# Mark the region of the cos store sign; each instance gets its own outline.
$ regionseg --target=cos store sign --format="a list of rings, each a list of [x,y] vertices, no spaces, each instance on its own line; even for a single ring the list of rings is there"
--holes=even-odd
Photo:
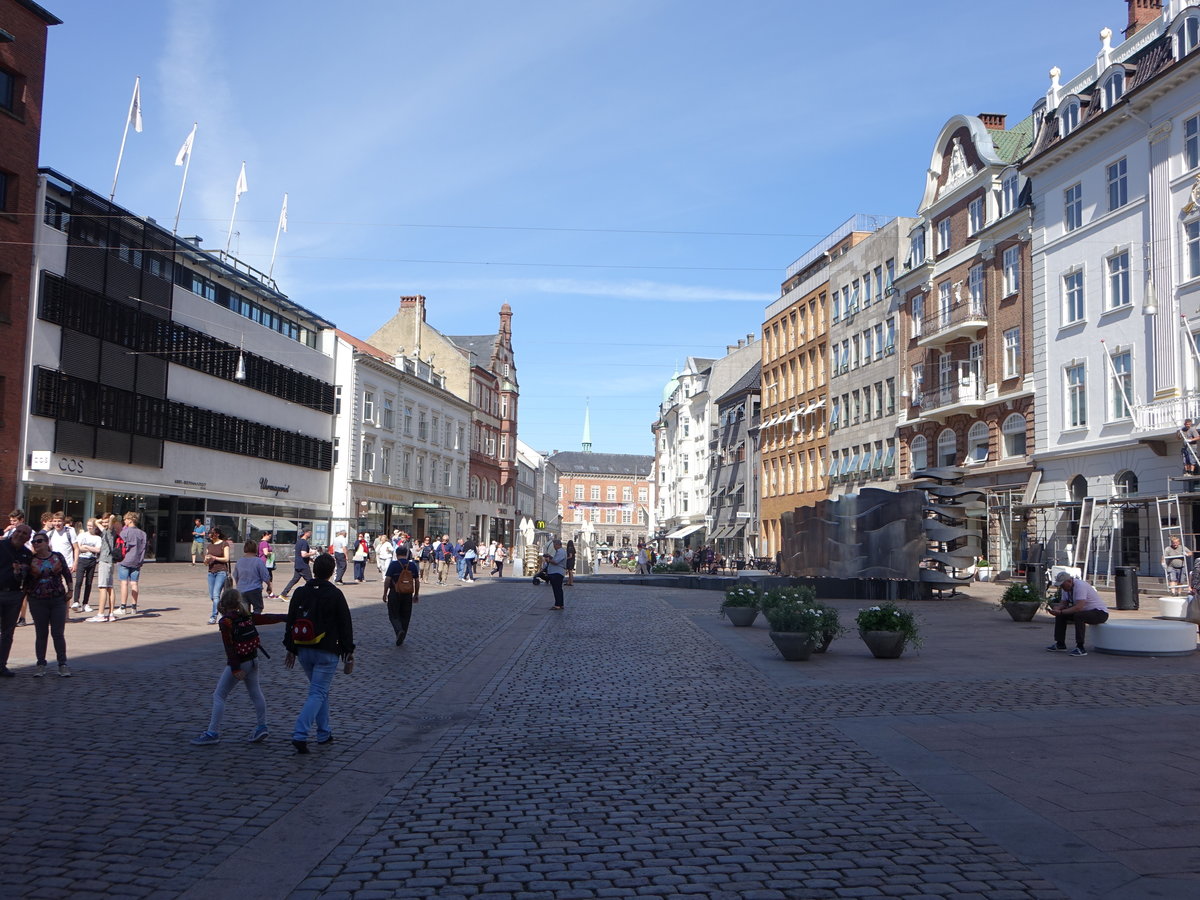
[[[55,459],[49,451],[32,451],[30,462],[30,468],[34,470],[47,471],[55,469],[65,474],[80,475],[85,473],[86,461],[82,459],[62,456]]]

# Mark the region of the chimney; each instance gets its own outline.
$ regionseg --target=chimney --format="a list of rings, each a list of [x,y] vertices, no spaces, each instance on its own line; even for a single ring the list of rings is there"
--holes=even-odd
[[[410,296],[402,296],[400,299],[400,309],[402,310],[414,308],[419,310],[421,323],[426,321],[425,306],[426,297],[422,295],[414,295]]]
[[[735,349],[738,349],[733,345],[726,345],[726,351],[727,355],[733,353]],[[740,340],[739,343],[740,345]]]
[[[756,335],[752,333],[748,333],[746,336],[746,340],[748,344],[754,342],[756,338]]]
[[[1006,124],[1006,114],[988,113],[981,113],[977,116],[988,130],[1005,130]]]
[[[1126,39],[1150,24],[1162,14],[1162,0],[1127,0],[1128,8],[1128,24],[1124,32]]]

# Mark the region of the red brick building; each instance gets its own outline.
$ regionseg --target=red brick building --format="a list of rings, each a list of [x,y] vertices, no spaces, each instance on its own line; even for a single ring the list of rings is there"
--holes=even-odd
[[[0,0],[0,349],[0,478],[0,511],[6,512],[16,504],[16,486],[22,466],[21,423],[25,411],[26,347],[33,260],[33,244],[37,219],[36,196],[47,36],[48,26],[60,24],[60,20],[30,0]]]
[[[650,475],[654,457],[645,455],[597,453],[584,451],[553,453],[548,460],[559,470],[559,512],[562,518],[562,540],[579,539],[584,520],[590,520],[596,534],[596,545],[615,548],[632,547],[649,537],[649,515],[653,499]]]

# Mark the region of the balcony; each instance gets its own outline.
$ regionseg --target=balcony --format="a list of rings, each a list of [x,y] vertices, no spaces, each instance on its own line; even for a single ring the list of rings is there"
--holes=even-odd
[[[958,299],[924,316],[918,341],[919,346],[941,345],[959,337],[974,337],[979,329],[988,327],[986,304],[980,301]]]
[[[969,363],[961,363],[957,380],[914,395],[913,406],[918,407],[921,418],[943,419],[957,413],[970,413],[985,404],[985,389],[982,378],[969,369]]]

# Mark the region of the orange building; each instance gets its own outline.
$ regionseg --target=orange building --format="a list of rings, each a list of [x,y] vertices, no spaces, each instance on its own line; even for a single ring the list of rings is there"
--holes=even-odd
[[[887,218],[859,214],[847,220],[792,264],[781,287],[781,297],[767,308],[762,338],[762,416],[757,435],[761,458],[760,489],[760,553],[773,557],[782,547],[780,515],[797,507],[811,505],[827,496],[828,410],[827,292],[829,263],[883,225]]]

